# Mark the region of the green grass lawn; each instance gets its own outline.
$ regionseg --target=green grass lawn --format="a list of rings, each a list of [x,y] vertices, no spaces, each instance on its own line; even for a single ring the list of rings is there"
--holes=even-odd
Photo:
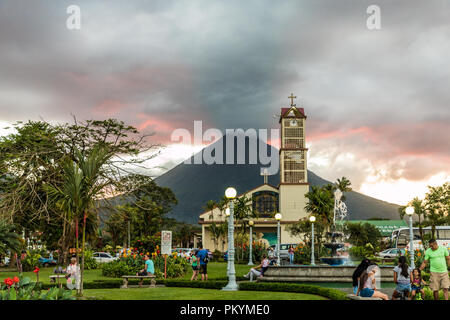
[[[212,289],[182,288],[168,287],[158,287],[154,288],[119,289],[92,289],[84,290],[84,296],[89,299],[110,300],[328,300],[326,298],[315,295],[298,293],[276,292],[246,291],[236,291],[232,292]]]

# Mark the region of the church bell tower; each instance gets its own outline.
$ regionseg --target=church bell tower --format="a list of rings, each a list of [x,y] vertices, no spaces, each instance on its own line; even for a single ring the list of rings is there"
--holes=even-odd
[[[305,142],[305,126],[306,116],[303,108],[297,108],[294,101],[297,97],[292,94],[288,97],[291,101],[290,108],[282,108],[279,121],[281,125],[280,162],[280,181],[279,190],[280,198],[279,209],[284,221],[298,221],[299,219],[307,216],[306,210],[304,209],[307,202],[305,195],[309,190],[309,186],[307,174],[307,150]]]

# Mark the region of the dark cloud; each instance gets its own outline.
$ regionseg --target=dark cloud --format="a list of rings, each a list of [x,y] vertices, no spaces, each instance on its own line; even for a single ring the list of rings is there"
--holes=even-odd
[[[297,104],[305,108],[308,119],[307,133],[313,144],[310,155],[320,154],[341,165],[332,170],[350,173],[353,169],[337,160],[343,151],[353,153],[361,165],[358,171],[353,170],[355,181],[363,180],[366,166],[385,165],[392,178],[404,175],[410,179],[419,179],[441,170],[448,171],[450,122],[448,85],[450,80],[447,58],[450,54],[450,6],[447,1],[375,1],[381,8],[382,29],[376,32],[366,29],[366,9],[373,1],[220,1],[76,1],[82,12],[82,30],[71,31],[66,28],[66,9],[73,1],[43,1],[5,0],[0,3],[0,120],[9,121],[42,118],[57,121],[69,120],[71,112],[81,118],[117,117],[146,131],[155,131],[159,140],[168,144],[171,130],[180,127],[191,129],[195,120],[204,120],[204,128],[278,128],[278,121],[273,116],[289,103],[287,97],[293,91],[299,98]],[[415,169],[423,157],[429,157],[422,170]],[[398,166],[398,160],[406,156],[410,160]]]

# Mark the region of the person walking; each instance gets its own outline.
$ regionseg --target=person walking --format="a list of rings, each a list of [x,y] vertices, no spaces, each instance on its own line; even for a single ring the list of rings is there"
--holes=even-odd
[[[388,296],[385,294],[377,290],[375,282],[375,276],[379,269],[376,263],[371,263],[367,269],[361,274],[358,290],[356,295],[360,295],[362,297],[367,297],[380,298],[384,300],[388,300]]]
[[[392,300],[395,300],[400,297],[402,292],[408,292],[407,294],[409,297],[411,290],[411,283],[413,279],[412,276],[412,269],[407,263],[406,256],[400,256],[398,265],[393,269],[394,273],[394,282],[396,286],[392,296]]]
[[[250,271],[243,277],[248,278],[252,275],[256,277],[262,277],[264,273],[268,268],[269,264],[269,260],[267,258],[263,253],[262,258],[260,265],[257,266],[250,269]],[[259,268],[260,270],[260,271],[258,270]]]
[[[191,279],[192,282],[194,279],[194,277],[196,281],[198,279],[199,265],[198,267],[199,261],[197,257],[194,252],[191,252],[190,259],[193,272]]]
[[[425,252],[425,256],[424,260],[419,269],[422,271],[430,262],[430,280],[429,284],[430,288],[433,292],[434,298],[435,300],[439,300],[439,291],[443,289],[444,299],[448,301],[448,289],[450,286],[450,281],[448,273],[448,268],[450,265],[450,261],[449,250],[443,246],[439,246],[435,238],[428,241],[430,246]]]
[[[76,290],[80,290],[81,274],[80,267],[78,263],[77,264],[77,259],[76,257],[72,257],[70,261],[72,261],[71,262],[68,267],[64,270],[63,271],[65,272],[67,281],[67,288],[71,290],[75,288]]]
[[[200,270],[199,270],[201,275],[202,281],[208,280],[207,269],[207,265],[209,261],[208,254],[208,252],[205,248],[204,250],[202,245],[198,248],[200,249],[197,254],[197,258],[199,259],[200,265]]]
[[[294,250],[292,246],[293,245],[291,245],[288,250],[288,252],[290,264],[293,264],[294,262]]]
[[[370,263],[370,260],[365,258],[361,262],[357,267],[353,273],[352,276],[353,293],[356,295],[358,291],[358,284],[362,273],[366,270]]]

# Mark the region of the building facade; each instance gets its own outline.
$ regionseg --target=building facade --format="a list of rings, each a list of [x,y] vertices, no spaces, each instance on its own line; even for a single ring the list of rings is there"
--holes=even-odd
[[[277,187],[267,183],[267,176],[263,177],[265,183],[236,197],[246,197],[251,200],[252,209],[257,215],[258,219],[250,219],[254,222],[253,229],[253,239],[268,245],[277,244],[277,222],[274,217],[277,212],[282,213],[281,226],[281,243],[298,243],[301,239],[290,234],[287,227],[308,215],[305,209],[307,202],[305,195],[309,190],[309,186],[307,174],[307,151],[305,139],[305,132],[306,116],[303,108],[297,108],[294,102],[295,96],[290,95],[291,102],[289,108],[281,108],[279,120],[281,131],[279,157],[280,182]],[[204,247],[212,251],[217,250],[222,251],[227,250],[227,234],[218,239],[214,237],[210,226],[222,223],[226,220],[225,210],[214,209],[201,213],[199,217],[199,223],[202,227],[202,242]],[[238,220],[235,224],[236,231],[241,227]]]

